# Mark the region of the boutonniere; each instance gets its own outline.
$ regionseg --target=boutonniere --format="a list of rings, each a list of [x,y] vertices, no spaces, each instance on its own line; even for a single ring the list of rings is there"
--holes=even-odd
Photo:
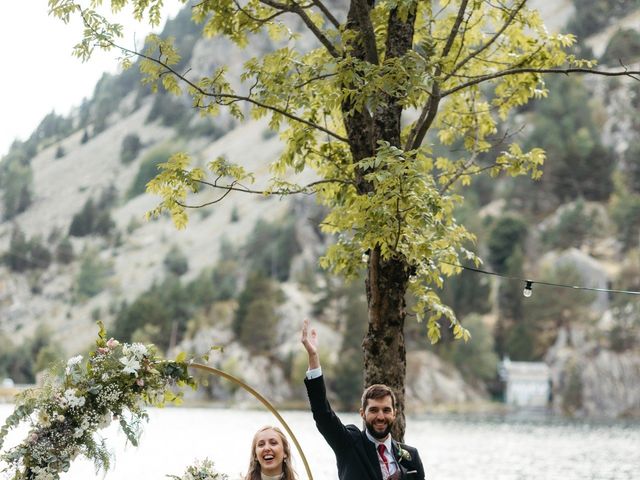
[[[403,460],[410,461],[412,460],[411,454],[400,446],[398,444],[398,448],[397,452],[398,456],[401,461]]]

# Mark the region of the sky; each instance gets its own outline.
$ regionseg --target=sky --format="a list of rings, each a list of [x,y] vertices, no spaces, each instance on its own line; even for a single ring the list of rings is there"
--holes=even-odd
[[[118,54],[114,51],[106,53],[98,52],[85,64],[72,55],[73,46],[81,39],[82,27],[80,20],[66,25],[59,19],[49,16],[47,0],[13,0],[4,2],[0,21],[0,157],[5,155],[14,139],[26,140],[47,113],[54,111],[59,114],[67,115],[72,108],[79,105],[84,97],[90,97],[96,83],[105,71],[113,73],[118,71]],[[140,43],[151,29],[148,25],[127,19],[125,15],[120,15],[117,20],[124,25],[126,34],[124,45],[131,47],[136,43]],[[176,14],[182,5],[179,1],[165,1],[163,19]]]

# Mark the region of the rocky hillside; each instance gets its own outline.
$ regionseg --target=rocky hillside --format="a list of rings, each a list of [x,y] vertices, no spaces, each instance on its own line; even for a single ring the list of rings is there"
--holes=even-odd
[[[137,74],[128,71],[116,77],[104,77],[96,87],[95,94],[69,118],[48,116],[27,143],[16,145],[3,161],[4,220],[0,225],[0,248],[4,261],[0,269],[0,342],[6,342],[0,355],[0,374],[27,378],[45,360],[84,351],[96,335],[96,320],[103,320],[109,329],[143,341],[167,341],[163,346],[204,354],[212,345],[224,345],[224,353],[214,353],[211,362],[241,376],[277,402],[300,398],[299,378],[304,367],[297,338],[300,321],[306,316],[316,317],[325,344],[335,346],[325,352],[332,373],[348,377],[343,356],[347,341],[344,332],[362,329],[363,302],[361,288],[352,289],[318,271],[317,260],[330,239],[322,236],[317,227],[321,214],[312,199],[267,197],[233,193],[216,205],[192,211],[188,228],[178,232],[166,216],[148,222],[144,216],[159,200],[141,191],[157,164],[176,151],[188,151],[203,164],[221,155],[257,173],[255,187],[258,191],[270,176],[269,167],[283,147],[264,122],[250,121],[239,126],[225,115],[213,121],[199,119],[184,101],[150,95],[139,87]],[[536,334],[515,335],[528,325],[505,313],[513,299],[502,284],[464,277],[443,293],[454,305],[460,317],[478,325],[474,366],[464,359],[465,350],[448,344],[430,350],[418,325],[409,325],[408,396],[411,405],[486,401],[492,389],[498,355],[515,353],[531,360],[548,360],[554,372],[557,410],[569,413],[612,416],[637,414],[640,409],[640,341],[637,303],[603,294],[571,301],[545,318],[531,317],[532,307],[518,303],[522,318],[530,318]],[[640,92],[629,79],[613,82],[594,77],[585,83],[594,105],[587,115],[595,117],[604,151],[611,152],[610,188],[562,195],[555,180],[567,175],[549,159],[550,174],[535,195],[536,186],[523,189],[506,180],[468,192],[470,213],[460,212],[479,237],[478,250],[488,260],[498,257],[490,242],[506,212],[526,219],[518,276],[545,278],[564,262],[570,267],[570,282],[597,287],[624,285],[624,289],[640,289],[637,227],[624,235],[616,223],[623,191],[617,185],[639,163],[631,138],[637,138]],[[200,39],[184,12],[165,27],[167,34],[180,33],[185,65],[200,73],[233,57],[229,70],[237,76],[248,54],[226,43]],[[638,25],[636,9],[598,30],[586,43],[598,57],[604,54],[618,27]],[[577,16],[573,2],[536,2],[552,29],[560,29]],[[534,106],[513,121],[527,124],[524,133],[535,135],[542,114]],[[240,401],[243,395],[215,382],[208,390],[214,398]],[[273,303],[261,304],[250,298],[251,290],[270,293]],[[250,275],[262,260],[271,286]],[[217,191],[204,191],[192,200],[203,204],[216,199]],[[584,224],[587,218],[593,227],[579,234],[561,227]],[[515,338],[531,338],[531,348],[513,344]],[[516,252],[507,251],[504,266],[514,265]],[[241,320],[260,316],[258,324],[244,327]],[[135,323],[160,309],[150,324]],[[588,315],[575,304],[589,305]]]

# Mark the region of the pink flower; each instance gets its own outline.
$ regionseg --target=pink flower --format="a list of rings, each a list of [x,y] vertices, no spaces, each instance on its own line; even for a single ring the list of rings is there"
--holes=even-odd
[[[139,386],[142,387],[144,386],[144,380],[141,378],[137,378],[135,383]]]
[[[121,343],[113,338],[110,338],[106,343],[108,348],[110,349],[114,349]]]
[[[29,436],[29,440],[31,443],[35,443],[38,439],[38,435],[35,433],[31,433]]]
[[[97,350],[98,353],[101,354],[107,354],[109,352],[109,348],[101,347],[100,346]]]

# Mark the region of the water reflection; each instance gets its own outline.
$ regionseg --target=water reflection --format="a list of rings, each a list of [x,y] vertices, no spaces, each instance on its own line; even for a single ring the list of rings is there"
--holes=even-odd
[[[429,480],[522,480],[526,479],[599,480],[628,480],[640,478],[640,424],[631,422],[586,423],[541,416],[533,417],[460,416],[425,415],[409,418],[406,442],[419,448]],[[247,465],[252,435],[259,426],[276,423],[275,419],[267,412],[204,408],[168,408],[160,410],[152,409],[139,449],[125,445],[125,437],[114,426],[105,433],[109,443],[115,450],[115,468],[106,475],[106,480],[128,480],[133,478],[164,479],[166,474],[180,474],[194,459],[208,457],[214,461],[219,470],[228,474],[232,480],[240,477]],[[309,412],[287,411],[282,414],[296,434],[308,458],[315,480],[333,480],[337,478],[333,453],[316,430]],[[96,477],[90,462],[77,461],[62,480],[83,480]],[[4,419],[13,408],[9,405],[0,405],[0,418]],[[359,424],[359,416],[345,413],[342,420]],[[297,470],[304,479],[303,463],[297,457]],[[18,442],[19,435],[14,433],[7,443]]]

